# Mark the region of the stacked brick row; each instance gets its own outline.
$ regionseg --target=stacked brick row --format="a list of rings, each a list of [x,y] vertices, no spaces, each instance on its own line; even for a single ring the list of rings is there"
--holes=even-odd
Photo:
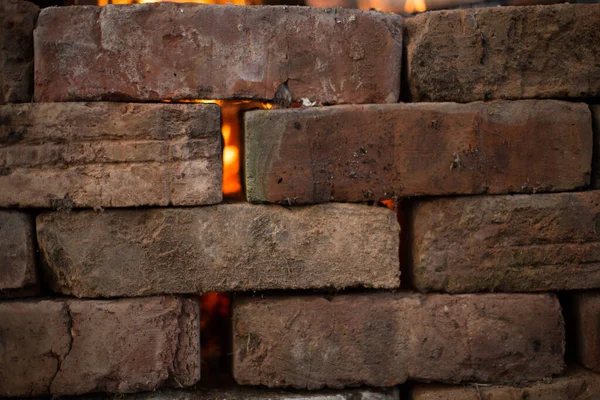
[[[228,398],[398,399],[398,385],[415,400],[500,398],[591,399],[600,396],[600,249],[598,245],[600,206],[596,163],[600,89],[600,5],[569,5],[432,12],[407,19],[377,12],[281,7],[235,7],[164,3],[125,6],[48,8],[41,11],[19,0],[0,3],[3,54],[0,66],[0,207],[0,339],[0,396],[59,396],[97,393],[129,394],[131,398],[215,399]],[[230,392],[188,390],[200,381],[199,306],[192,294],[209,291],[236,292],[232,310],[233,375],[240,387]],[[278,109],[244,113],[246,203],[223,203],[219,107],[177,100],[250,99],[273,102]],[[565,346],[573,350],[578,363],[565,363]],[[396,212],[376,204],[394,199]],[[297,103],[314,106],[287,109]],[[245,388],[258,384],[272,389]]]

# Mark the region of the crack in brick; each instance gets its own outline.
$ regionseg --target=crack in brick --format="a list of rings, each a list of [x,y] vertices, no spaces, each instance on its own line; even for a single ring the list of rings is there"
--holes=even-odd
[[[51,350],[51,354],[57,361],[57,367],[56,371],[50,381],[48,388],[48,392],[52,394],[52,387],[56,378],[60,372],[63,364],[66,359],[72,350],[73,344],[74,339],[72,330],[73,328],[73,319],[70,308],[69,304],[67,302],[63,302],[66,319],[66,324],[67,330],[69,337],[69,342],[68,347],[66,353],[62,356],[58,354]]]

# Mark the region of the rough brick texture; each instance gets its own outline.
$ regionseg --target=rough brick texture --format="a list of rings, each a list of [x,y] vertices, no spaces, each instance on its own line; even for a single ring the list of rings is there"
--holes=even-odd
[[[0,396],[21,396],[82,394],[96,391],[122,393],[152,390],[162,386],[184,387],[192,385],[198,381],[200,376],[199,331],[199,309],[197,301],[172,297],[154,297],[156,298],[109,300],[47,300],[0,302],[0,335],[3,344],[0,348]]]
[[[405,27],[407,89],[413,101],[452,101],[463,102],[494,99],[551,98],[573,98],[592,97],[600,95],[600,54],[598,47],[600,32],[597,25],[600,18],[600,5],[558,5],[548,6],[485,8],[424,13],[406,20]]]
[[[526,101],[459,104],[446,103],[346,106],[305,109],[254,111],[245,114],[246,182],[248,200],[254,202],[309,203],[333,201],[367,201],[398,196],[559,191],[587,185],[590,179],[592,144],[591,116],[587,105],[567,102],[526,100]]]
[[[172,4],[167,3],[120,6],[56,8],[42,9],[35,33],[35,101],[128,100],[191,99],[225,99],[236,98],[273,99],[280,86],[286,82],[293,100],[304,98],[324,103],[369,103],[396,102],[399,94],[402,45],[401,17],[395,15],[354,10],[329,10],[289,7],[224,7],[212,5]]]
[[[418,384],[411,390],[412,400],[597,400],[600,396],[600,375],[581,368],[570,368],[565,376],[558,377],[546,382],[538,382],[530,386],[522,387],[478,385],[474,386],[447,386]]]
[[[218,203],[222,200],[221,183],[222,176],[221,155],[220,113],[217,105],[187,104],[69,103],[6,105],[0,107],[0,119],[3,123],[0,129],[0,206],[71,208],[69,207],[118,207],[160,205],[193,205]]]
[[[16,295],[27,294],[36,294],[38,287],[38,281],[36,267],[36,259],[34,242],[35,236],[34,224],[33,219],[26,214],[14,211],[0,211],[0,297],[11,296],[11,292]]]
[[[600,104],[596,105],[589,105],[592,115],[592,119],[594,135],[594,155],[593,168],[591,181],[593,189],[600,189]]]
[[[38,243],[47,265],[51,283],[55,290],[80,297],[136,296],[163,293],[186,293],[214,291],[276,289],[339,288],[361,286],[380,288],[396,288],[399,284],[399,227],[393,212],[385,208],[346,204],[335,204],[289,209],[278,206],[267,206],[242,203],[198,208],[172,209],[124,210],[96,212],[49,213],[37,217]]]
[[[457,293],[484,291],[545,291],[600,288],[600,244],[598,238],[598,216],[600,212],[600,191],[589,192],[503,196],[489,196],[433,199],[416,203],[412,212],[412,280],[417,289],[425,291],[443,291]]]
[[[11,102],[30,102],[33,97],[33,55],[34,49],[33,32],[39,11],[38,7],[31,2],[19,0],[1,0],[0,5],[0,104]]]
[[[544,294],[443,295],[387,294],[344,295],[329,299],[317,296],[248,298],[236,299],[233,308],[234,339],[234,375],[238,383],[275,387],[286,386],[315,389],[325,386],[336,388],[358,385],[391,386],[404,382],[408,378],[430,381],[458,382],[463,381],[496,382],[513,382],[542,379],[561,372],[563,368],[564,330],[560,306],[555,296]]]
[[[227,390],[220,389],[206,390],[201,388],[192,390],[166,390],[127,395],[118,395],[118,398],[124,400],[400,400],[398,390],[396,389],[352,389],[340,391],[335,391],[327,390],[312,392],[284,391],[280,390],[248,387],[234,387]],[[106,396],[100,395],[93,395],[91,396],[81,396],[69,400],[95,400],[106,399]]]
[[[574,295],[570,312],[573,320],[573,338],[576,343],[577,348],[576,352],[579,363],[588,368],[600,373],[600,292],[582,292]]]

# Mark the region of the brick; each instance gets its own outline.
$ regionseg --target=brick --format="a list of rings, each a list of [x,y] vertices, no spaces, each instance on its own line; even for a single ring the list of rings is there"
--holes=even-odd
[[[123,6],[55,8],[42,10],[35,33],[35,101],[77,101],[88,100],[129,101],[133,100],[150,101],[165,99],[229,99],[242,98],[272,100],[281,85],[287,84],[292,100],[300,101],[303,97],[323,103],[368,103],[397,102],[399,94],[402,45],[402,18],[395,15],[354,10],[328,10],[294,7],[222,7],[215,5],[170,4],[145,4]]]
[[[33,97],[33,44],[33,31],[39,12],[39,8],[31,2],[18,0],[2,0],[0,4],[0,104],[23,102],[30,102]]]
[[[34,240],[35,236],[34,225],[33,219],[26,214],[14,211],[0,211],[0,297],[6,297],[19,296],[25,294],[33,295],[37,293],[39,288],[36,267],[36,260]]]
[[[484,291],[529,292],[600,288],[600,245],[598,241],[598,215],[600,211],[600,190],[590,192],[502,196],[490,196],[434,199],[417,202],[412,211],[412,255],[411,272],[413,284],[421,291],[442,291],[456,293]]]
[[[589,184],[592,152],[592,132],[590,111],[586,105],[556,101],[505,101],[465,104],[437,103],[344,106],[249,112],[245,114],[246,182],[248,200],[253,202],[312,203],[332,201],[357,202],[407,196],[426,195],[536,192],[569,190]]]
[[[245,298],[236,299],[233,306],[233,374],[239,384],[278,387],[288,386],[305,389],[317,389],[325,386],[335,388],[360,385],[393,386],[410,379],[449,382],[473,381],[503,383],[542,379],[561,372],[563,368],[564,336],[563,320],[559,303],[554,295],[542,294],[431,295],[378,293],[372,294],[344,295],[330,298],[316,296]]]
[[[600,292],[581,292],[573,295],[572,300],[571,312],[573,327],[573,338],[576,343],[576,355],[579,363],[585,367],[600,373]]]
[[[405,21],[406,73],[407,94],[414,101],[448,101],[465,102],[496,99],[551,98],[586,98],[600,95],[600,32],[597,27],[600,16],[600,5],[561,5],[547,6],[486,8],[443,11],[424,13]]]
[[[349,287],[397,288],[399,284],[399,227],[393,212],[385,208],[346,204],[334,204],[288,209],[283,207],[239,203],[197,208],[173,209],[116,210],[97,212],[50,213],[39,215],[37,221],[38,243],[48,269],[50,283],[55,291],[80,297],[136,296],[167,293],[188,293],[214,291],[238,291],[272,289],[342,288]]]
[[[592,168],[591,187],[595,189],[600,189],[600,122],[600,104],[596,105],[589,105],[592,115],[592,120],[594,135],[594,158]]]
[[[60,208],[83,207],[114,207],[215,204],[222,200],[221,183],[222,176],[221,155],[220,113],[217,105],[191,104],[67,103],[7,105],[0,107],[0,118],[4,123],[0,130],[0,206]]]
[[[162,386],[185,387],[195,384],[200,378],[199,329],[199,308],[196,300],[169,297],[111,300],[71,300],[61,299],[0,302],[0,334],[3,344],[0,349],[0,396],[72,395],[99,391],[114,393],[122,393],[152,390]]]
[[[571,367],[566,375],[555,378],[547,382],[539,382],[523,387],[479,385],[465,386],[451,386],[418,384],[411,390],[412,400],[534,400],[593,400],[598,398],[600,394],[600,375],[594,373],[581,368]]]
[[[124,396],[117,395],[124,400],[294,400],[400,400],[399,394],[397,389],[351,389],[340,391],[334,391],[326,390],[314,392],[309,392],[287,391],[237,386],[227,390],[221,389],[216,389],[208,390],[204,389],[184,390],[166,390],[151,392],[133,394]],[[78,397],[71,400],[97,400],[109,397],[105,395],[93,395],[91,396]]]

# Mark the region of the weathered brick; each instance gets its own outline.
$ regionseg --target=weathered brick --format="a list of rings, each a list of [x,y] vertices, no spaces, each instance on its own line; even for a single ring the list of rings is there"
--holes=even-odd
[[[36,259],[34,243],[35,234],[33,218],[31,218],[26,214],[14,211],[0,211],[0,297],[8,297],[24,295],[33,295],[37,293],[39,288],[36,267]]]
[[[0,348],[0,396],[22,396],[80,394],[98,391],[120,393],[152,390],[162,386],[185,387],[195,384],[200,378],[199,329],[199,308],[196,300],[168,297],[110,300],[72,300],[60,299],[0,302],[0,335],[3,344]]]
[[[405,21],[405,37],[407,64],[407,90],[413,101],[451,101],[464,102],[495,99],[552,98],[573,98],[592,97],[600,95],[600,31],[597,24],[600,19],[600,5],[587,4],[524,7],[478,8],[424,13]]]
[[[39,11],[38,7],[31,2],[19,0],[1,0],[0,5],[0,104],[18,102],[30,102],[33,97],[33,77],[34,73],[33,66],[33,32]]]
[[[355,10],[328,10],[294,7],[224,7],[212,5],[172,4],[167,3],[120,6],[52,8],[42,10],[35,33],[35,101],[67,101],[98,100],[221,99],[243,98],[272,100],[281,85],[287,84],[293,100],[305,98],[324,103],[368,103],[397,102],[399,93],[402,44],[402,18],[396,15]]]
[[[592,175],[591,180],[591,184],[592,188],[596,189],[600,189],[600,104],[596,105],[589,105],[592,115],[592,122],[594,134],[594,157]]]
[[[521,101],[478,102],[469,104],[439,103],[346,106],[249,112],[245,114],[246,182],[248,200],[254,202],[309,203],[333,201],[367,201],[399,196],[560,191],[588,185],[590,179],[592,144],[591,114],[587,105],[567,102],[525,100]]]
[[[222,175],[221,154],[220,111],[217,105],[191,104],[66,103],[49,103],[45,104],[25,104],[0,106],[0,119],[4,122],[0,128],[0,206],[71,208],[69,207],[118,207],[160,205],[194,205],[219,203],[222,199],[221,184]]]
[[[325,386],[335,388],[358,385],[391,386],[404,382],[408,378],[430,381],[454,382],[471,381],[504,383],[543,379],[563,370],[564,331],[560,305],[555,296],[544,294],[429,295],[384,293],[337,296],[331,299],[316,296],[247,298],[236,299],[233,306],[233,325],[234,376],[238,383],[274,387],[290,386],[300,388],[315,389]]]
[[[80,297],[134,296],[167,293],[186,293],[214,291],[277,289],[339,288],[361,286],[380,288],[396,288],[399,284],[399,227],[393,212],[385,208],[346,204],[332,204],[289,209],[279,206],[254,205],[242,203],[196,208],[174,209],[118,210],[98,212],[49,213],[38,216],[37,225],[39,246],[47,265],[50,282],[55,290]]]
[[[593,292],[582,292],[574,294],[572,300],[572,304],[570,308],[570,314],[572,318],[572,333],[573,338],[576,343],[576,352],[578,360],[585,367],[600,373],[600,292]]]
[[[594,400],[600,398],[600,375],[584,369],[572,366],[568,369],[567,375],[558,377],[546,382],[539,382],[523,387],[517,387],[493,385],[452,386],[417,384],[411,391],[411,399],[416,400],[543,400]]]
[[[598,217],[600,213],[600,191],[588,192],[505,196],[487,196],[431,199],[417,202],[412,211],[412,257],[411,270],[412,280],[417,289],[424,291],[444,291],[454,293],[485,291],[546,291],[600,288],[600,245],[598,241]]]
[[[182,390],[166,390],[126,395],[114,395],[115,398],[126,400],[294,400],[400,400],[399,394],[397,389],[350,389],[339,391],[324,390],[314,392],[300,391],[286,391],[270,389],[247,387],[235,387],[226,390],[220,389],[204,390],[206,389]],[[94,395],[90,396],[80,396],[70,400],[91,400],[113,398],[105,395]]]

